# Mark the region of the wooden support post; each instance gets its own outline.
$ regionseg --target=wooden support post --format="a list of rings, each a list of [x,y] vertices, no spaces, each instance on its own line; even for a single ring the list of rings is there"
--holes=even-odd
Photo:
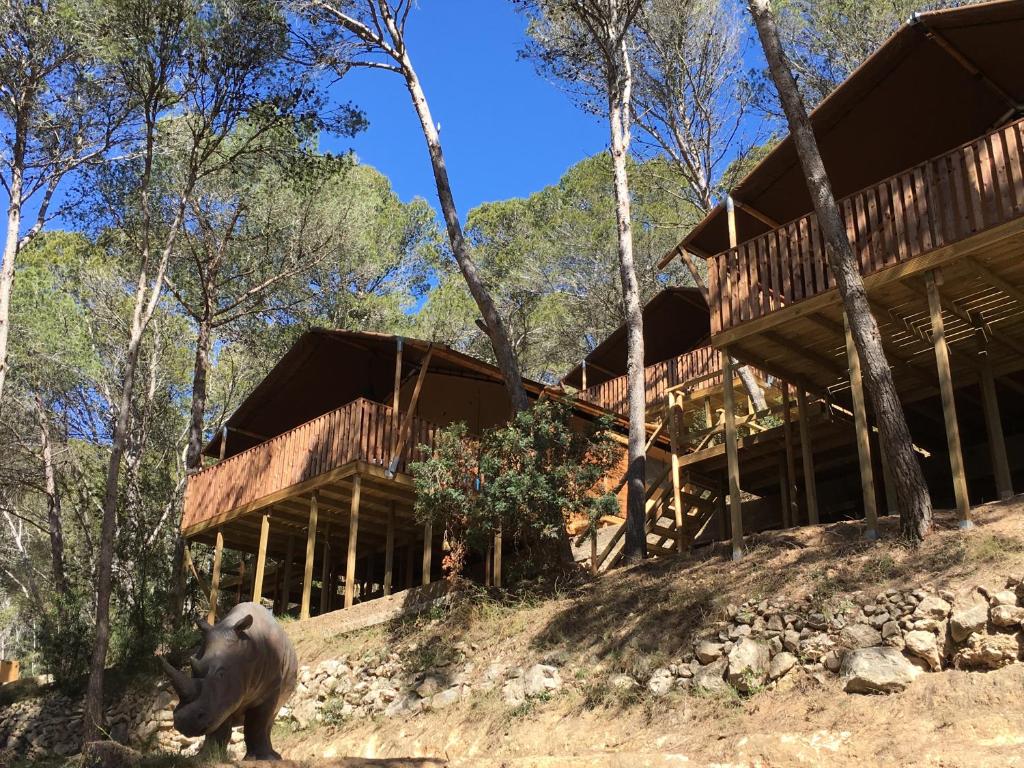
[[[735,209],[735,204],[731,195],[727,195],[726,200],[727,224],[729,243],[729,248],[736,248],[738,244],[738,232]]]
[[[728,349],[722,349],[723,367],[723,402],[725,421],[726,445],[730,503],[730,522],[732,534],[732,559],[737,560],[743,556],[743,535],[742,504],[740,496],[740,480],[736,425],[735,400],[733,388],[733,365]]]
[[[397,470],[401,460],[401,455],[409,436],[418,401],[433,352],[433,346],[430,346],[423,360],[415,383],[408,410],[404,420],[401,425],[400,432],[393,455],[388,467],[388,472],[393,475]]]
[[[222,531],[218,529],[216,535],[210,595],[208,616],[207,619],[210,624],[216,623],[217,611],[221,573],[221,569],[224,540]]]
[[[676,549],[680,554],[685,550],[684,512],[682,504],[679,452],[682,450],[680,428],[680,424],[682,417],[682,408],[677,394],[670,392],[668,396],[668,410],[666,414],[669,430],[671,453],[671,472],[673,491],[673,500],[675,524]]]
[[[294,557],[294,535],[289,534],[286,547],[286,554],[283,569],[282,583],[280,597],[280,605],[279,612],[287,614],[290,607],[290,590],[292,575],[292,568]]]
[[[314,491],[311,497],[307,536],[302,594],[300,606],[300,620],[310,618],[310,608],[312,581],[315,555],[318,509],[318,492]]]
[[[784,381],[782,388],[784,451],[787,491],[783,525],[787,527],[796,526],[798,522],[798,512],[796,482],[796,473],[792,425],[792,402],[790,384]]]
[[[344,607],[347,609],[352,607],[354,600],[354,594],[358,528],[359,522],[361,486],[361,475],[356,474],[354,478],[350,514],[350,521],[348,535],[348,549],[347,553],[344,600]]]
[[[926,273],[926,280],[933,342],[936,359],[949,457],[956,501],[959,524],[961,528],[971,527],[969,500],[958,426],[949,359],[949,350],[945,335],[941,299],[933,270]]]
[[[221,441],[219,449],[219,461],[223,461],[225,457],[227,448],[228,430],[227,424],[222,427]]]
[[[803,477],[805,490],[808,524],[816,526],[819,522],[819,516],[813,451],[811,441],[810,418],[805,388],[797,383],[797,396],[798,416],[801,444]]]
[[[484,583],[485,587],[492,587],[493,571],[493,541],[487,543],[484,565]]]
[[[868,424],[860,359],[844,312],[844,322],[847,358],[848,360],[861,484],[866,524],[865,539],[878,539],[877,508],[877,499],[875,490],[870,445],[870,428]]]
[[[596,527],[590,538],[590,549],[591,571],[592,575],[597,576],[599,572],[598,551],[597,530]]]
[[[252,601],[260,605],[263,591],[267,547],[269,539],[270,519],[269,511],[262,515],[261,520],[261,525],[260,536],[255,573],[253,583],[253,592]]]
[[[982,404],[985,419],[987,438],[993,470],[994,479],[997,493],[1000,499],[1005,500],[1013,497],[1012,481],[1007,456],[997,392],[991,362],[983,332],[979,330],[978,335],[984,351],[981,356],[980,385]]]
[[[781,524],[783,528],[789,527],[788,521],[790,504],[791,489],[788,484],[786,457],[784,453],[780,453],[778,459],[779,476],[780,498],[780,508]]]
[[[399,438],[400,418],[399,414],[402,377],[404,339],[400,336],[396,338],[396,359],[394,375],[394,386],[392,402],[392,452],[397,446]]]
[[[406,589],[411,589],[414,585],[415,545],[415,539],[411,536],[407,541],[406,547],[405,578],[404,582]]]
[[[587,362],[584,358],[581,364],[581,376],[582,380],[581,383],[582,384],[581,389],[586,391],[587,387]]]
[[[385,552],[385,565],[383,589],[383,595],[388,596],[392,594],[394,559],[395,533],[395,502],[392,502],[388,512]]]
[[[330,539],[331,533],[331,526],[328,524],[325,529],[324,539],[322,549],[321,590],[320,613],[322,615],[332,610],[332,593],[335,585],[332,573],[331,560],[332,556]]]
[[[494,561],[493,578],[494,586],[500,589],[502,586],[502,531],[499,529],[494,538]]]
[[[429,584],[431,580],[432,556],[432,543],[433,535],[431,522],[424,525],[424,536],[422,556],[422,578],[421,583],[425,586]]]

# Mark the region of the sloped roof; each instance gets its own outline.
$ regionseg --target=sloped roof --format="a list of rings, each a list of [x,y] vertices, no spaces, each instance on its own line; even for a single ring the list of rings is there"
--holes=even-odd
[[[976,138],[1020,112],[1024,101],[1024,0],[1000,0],[982,4],[917,14],[844,81],[812,112],[810,117],[837,200]],[[742,209],[743,204],[781,225],[812,211],[812,204],[792,140],[787,136],[733,189],[740,243],[769,230],[769,225]],[[725,204],[718,204],[679,245],[704,256],[720,253],[729,247]]]
[[[710,319],[708,307],[698,288],[677,286],[665,289],[656,295],[643,307],[644,329],[645,366],[669,359],[706,343],[710,334]],[[626,328],[624,323],[587,355],[587,386],[593,386],[625,374],[627,350]],[[563,383],[576,388],[582,388],[582,363],[571,370],[563,379]]]

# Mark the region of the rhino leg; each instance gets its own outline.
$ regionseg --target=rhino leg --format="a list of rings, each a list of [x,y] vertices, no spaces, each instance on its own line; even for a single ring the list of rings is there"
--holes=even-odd
[[[272,749],[270,734],[278,709],[276,695],[245,712],[244,733],[246,748],[245,760],[281,760],[281,755]]]
[[[217,730],[207,735],[202,748],[202,752],[206,754],[214,754],[219,758],[226,755],[232,732],[232,725],[229,718],[225,723],[220,726]]]

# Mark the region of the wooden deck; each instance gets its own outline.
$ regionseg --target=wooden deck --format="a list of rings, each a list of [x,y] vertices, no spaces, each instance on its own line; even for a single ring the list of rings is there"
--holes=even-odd
[[[316,487],[337,479],[356,463],[377,469],[378,482],[385,482],[384,471],[390,464],[398,441],[397,436],[404,414],[396,419],[392,407],[361,398],[205,469],[188,479],[181,530],[189,536],[257,509],[306,494]],[[438,427],[422,419],[412,418],[410,432],[397,463],[397,474],[405,474],[409,463],[424,458],[420,446],[432,446]]]
[[[907,170],[838,201],[863,275],[874,275],[944,249],[1024,216],[1024,120],[1019,120],[948,153]],[[718,347],[744,335],[738,331],[745,325],[834,290],[836,284],[829,268],[816,216],[812,213],[707,259],[713,341]]]

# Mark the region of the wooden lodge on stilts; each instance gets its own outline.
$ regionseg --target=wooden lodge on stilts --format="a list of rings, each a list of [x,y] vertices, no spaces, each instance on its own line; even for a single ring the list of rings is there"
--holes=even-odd
[[[915,15],[812,112],[811,120],[862,275],[935,505],[954,509],[967,526],[970,504],[1011,497],[1024,465],[1024,379],[1024,151],[1024,1],[1010,0]],[[722,389],[724,446],[673,449],[673,463],[681,469],[727,480],[734,554],[741,554],[748,500],[776,498],[777,525],[863,517],[866,535],[875,536],[878,515],[895,511],[884,447],[879,444],[862,376],[801,168],[790,137],[779,143],[665,259],[706,264],[706,292],[710,313],[710,346],[702,352],[728,382],[737,364],[748,364],[782,393],[781,425],[743,436],[739,383]],[[661,406],[671,408],[690,395],[693,383],[668,389]],[[772,466],[777,466],[777,492],[770,489]],[[796,400],[797,424],[791,423],[792,400]]]

